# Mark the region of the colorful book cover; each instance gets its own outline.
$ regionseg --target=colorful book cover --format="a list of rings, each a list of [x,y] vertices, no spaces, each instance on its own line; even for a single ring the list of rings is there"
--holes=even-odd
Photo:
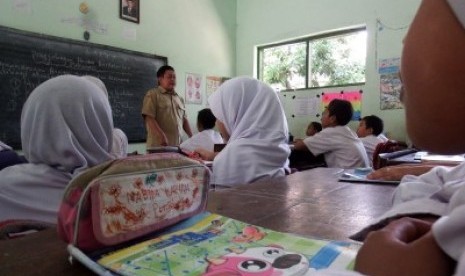
[[[360,247],[360,243],[312,239],[291,234],[278,232],[252,225],[216,214],[206,213],[196,217],[196,222],[187,226],[182,224],[177,226],[174,232],[107,254],[98,260],[99,264],[121,275],[252,275],[310,275],[312,271],[325,268],[344,269],[352,269],[357,251]]]

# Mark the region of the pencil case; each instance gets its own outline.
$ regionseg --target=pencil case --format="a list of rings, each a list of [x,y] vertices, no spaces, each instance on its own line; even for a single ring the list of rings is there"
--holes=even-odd
[[[130,157],[109,161],[89,169],[75,177],[67,186],[58,214],[58,234],[62,239],[83,251],[89,251],[122,243],[164,228],[204,211],[206,206],[210,171],[206,166],[197,161],[177,153],[157,153]]]

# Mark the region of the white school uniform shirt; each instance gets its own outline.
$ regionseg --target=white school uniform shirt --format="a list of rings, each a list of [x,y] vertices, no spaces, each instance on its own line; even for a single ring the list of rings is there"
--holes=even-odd
[[[393,207],[387,212],[373,222],[372,224],[355,235],[359,237],[365,237],[369,231],[377,229],[385,225],[389,218],[412,215],[425,214],[429,214],[441,216],[432,226],[432,232],[438,244],[442,250],[455,260],[460,262],[458,268],[465,269],[465,230],[465,162],[453,168],[439,166],[434,168],[429,172],[419,176],[407,175],[402,178],[401,182],[395,192],[393,202]],[[457,275],[465,275],[462,273],[457,273]]]
[[[375,150],[378,144],[386,141],[388,141],[383,139],[378,136],[372,135],[368,135],[368,136],[360,138],[365,148],[370,164],[370,166],[372,166],[373,156]]]
[[[210,151],[214,151],[214,144],[223,144],[224,141],[219,132],[218,132],[213,129],[207,129],[202,131],[195,134],[184,142],[180,144],[180,148],[185,151],[192,152],[198,148],[202,148]]]
[[[215,158],[213,162],[213,172],[211,183],[227,186],[252,182],[260,179],[285,176],[285,172],[288,168],[290,149],[287,142],[288,128],[283,108],[276,92],[268,85],[258,80],[248,77],[238,77],[224,82],[209,98],[208,101],[212,112],[218,120],[222,122],[230,135],[227,145]]]
[[[111,110],[108,100],[103,93],[97,92],[98,87],[84,78],[68,75],[63,75],[51,79],[41,84],[30,94],[23,107],[21,118],[21,139],[23,152],[29,163],[7,167],[0,171],[0,221],[12,219],[23,220],[33,220],[56,224],[58,210],[66,186],[73,177],[91,167],[111,159],[112,134],[113,124]]]
[[[313,136],[307,137],[303,141],[312,154],[317,155],[323,154],[328,167],[339,168],[348,168],[367,167],[370,165],[365,148],[362,142],[352,130],[347,126],[336,126],[334,127],[327,127]]]

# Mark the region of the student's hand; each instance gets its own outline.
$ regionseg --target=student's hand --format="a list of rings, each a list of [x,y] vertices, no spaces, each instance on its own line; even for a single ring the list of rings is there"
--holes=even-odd
[[[421,220],[406,217],[394,221],[384,228],[369,234],[356,257],[355,270],[367,275],[452,275],[456,265],[455,261],[442,251],[436,242],[431,231],[431,223]]]
[[[400,181],[403,176],[408,173],[404,167],[387,166],[374,171],[367,175],[367,179],[376,180]]]
[[[417,176],[425,173],[429,171],[434,166],[428,165],[400,165],[398,166],[389,166],[381,168],[367,175],[367,179],[377,180],[379,179],[383,180],[396,181],[401,181],[402,177],[408,174]]]
[[[196,148],[194,152],[198,154],[201,158],[201,159],[209,161],[213,161],[217,153],[210,151],[207,150],[202,148]]]

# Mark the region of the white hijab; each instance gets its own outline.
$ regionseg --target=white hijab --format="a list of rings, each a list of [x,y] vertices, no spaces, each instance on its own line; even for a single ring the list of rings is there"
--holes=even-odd
[[[21,119],[21,133],[22,147],[25,157],[31,163],[18,165],[6,168],[0,171],[0,221],[8,219],[28,219],[51,223],[56,223],[57,212],[66,186],[73,176],[91,167],[111,159],[110,152],[112,144],[112,134],[113,124],[111,110],[108,100],[103,93],[96,92],[99,88],[93,83],[80,77],[68,75],[63,75],[51,79],[41,84],[30,94],[23,107]]]
[[[111,153],[114,158],[122,158],[127,156],[128,148],[128,139],[124,132],[120,129],[118,128],[114,128],[113,131],[113,143]],[[100,89],[100,91],[104,93],[107,98],[109,97],[108,92],[106,86],[103,82],[103,81],[96,77],[89,75],[81,76],[97,85]]]
[[[218,90],[209,97],[208,101],[211,109],[216,118],[224,124],[230,136],[227,146],[214,158],[212,184],[231,186],[235,184],[249,183],[262,178],[280,176],[284,176],[288,165],[288,158],[290,151],[287,141],[288,129],[286,118],[283,109],[276,93],[271,87],[255,79],[247,77],[239,77],[230,80],[221,85]]]

